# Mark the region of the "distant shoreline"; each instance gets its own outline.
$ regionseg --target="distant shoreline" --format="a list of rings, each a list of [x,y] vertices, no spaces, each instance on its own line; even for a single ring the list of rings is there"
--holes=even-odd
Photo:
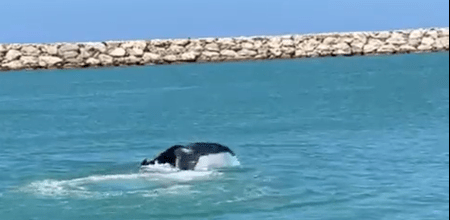
[[[221,62],[255,60],[296,59],[315,57],[372,55],[389,54],[421,53],[449,51],[449,27],[445,28],[435,28],[370,32],[322,33],[317,34],[223,38],[182,39],[94,42],[82,43],[28,44],[0,44],[0,71],[50,69],[96,68],[116,66],[159,65],[189,63]]]

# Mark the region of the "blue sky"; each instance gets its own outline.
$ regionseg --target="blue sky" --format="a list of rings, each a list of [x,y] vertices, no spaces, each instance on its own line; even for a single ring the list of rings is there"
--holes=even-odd
[[[360,31],[398,29],[422,27],[449,27],[449,0],[225,0],[114,0],[0,0],[0,43],[62,42],[117,40],[168,38],[268,35],[282,34],[345,31]]]

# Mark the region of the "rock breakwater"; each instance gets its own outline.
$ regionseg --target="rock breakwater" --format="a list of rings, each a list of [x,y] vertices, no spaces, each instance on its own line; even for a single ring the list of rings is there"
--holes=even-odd
[[[302,35],[271,36],[226,38],[185,39],[126,41],[121,42],[115,41],[92,43],[66,43],[44,44],[0,44],[0,71],[31,69],[58,69],[140,65],[150,65],[197,62],[216,62],[271,59],[289,59],[315,57],[390,54],[447,51],[449,50],[449,28],[430,28],[428,29],[403,30],[376,32],[330,33]]]

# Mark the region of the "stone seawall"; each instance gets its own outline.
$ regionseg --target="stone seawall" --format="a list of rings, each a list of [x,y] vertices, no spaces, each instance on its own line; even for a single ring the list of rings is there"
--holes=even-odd
[[[30,44],[0,44],[0,71],[31,69],[57,69],[141,65],[151,65],[196,62],[215,62],[272,59],[286,59],[316,57],[411,53],[445,51],[449,51],[449,28],[431,28],[427,29],[403,30],[379,32],[330,33],[322,34],[228,38],[185,39],[163,40],[151,40],[116,42],[80,43]]]

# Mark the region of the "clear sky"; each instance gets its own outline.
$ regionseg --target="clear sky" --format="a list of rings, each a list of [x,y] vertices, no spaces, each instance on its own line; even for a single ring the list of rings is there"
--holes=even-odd
[[[359,31],[401,29],[421,27],[449,27],[449,0],[443,0],[157,0],[0,0],[0,43],[16,43],[93,41],[168,38],[242,36],[345,31]]]

